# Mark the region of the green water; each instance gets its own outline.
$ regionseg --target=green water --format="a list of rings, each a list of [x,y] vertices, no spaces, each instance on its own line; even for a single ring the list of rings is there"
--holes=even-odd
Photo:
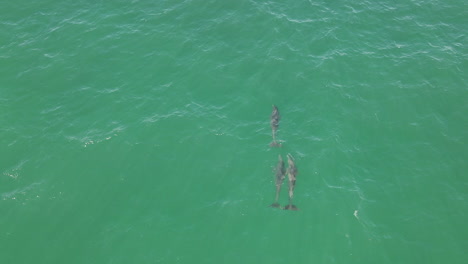
[[[376,1],[372,2],[286,1],[47,1],[3,1],[0,17],[0,263],[412,263],[467,263],[468,181],[466,177],[468,150],[467,4],[462,1]],[[274,170],[279,153],[284,159],[289,152],[295,158],[298,171],[294,200],[299,212],[269,208],[275,197]],[[282,117],[278,132],[282,148],[271,148],[270,118],[272,103],[278,106]],[[280,195],[280,204],[287,205],[286,182]]]

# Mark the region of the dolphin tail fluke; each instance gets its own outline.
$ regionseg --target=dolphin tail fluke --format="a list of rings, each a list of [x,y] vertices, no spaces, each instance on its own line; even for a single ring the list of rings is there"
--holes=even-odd
[[[271,144],[270,142],[270,147],[281,147],[281,143],[279,143],[275,141],[274,140]]]
[[[299,209],[294,205],[291,204],[286,206],[285,205],[284,210],[289,210],[298,211]]]
[[[275,208],[280,208],[280,204],[276,202],[272,204],[269,206]]]

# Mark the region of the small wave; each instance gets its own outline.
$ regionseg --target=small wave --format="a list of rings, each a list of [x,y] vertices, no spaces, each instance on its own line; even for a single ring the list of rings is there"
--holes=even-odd
[[[21,161],[10,169],[7,170],[3,172],[3,175],[7,176],[13,179],[17,179],[20,174],[20,172],[22,169],[24,165],[24,164],[28,162],[28,160],[21,160]],[[12,142],[11,144],[13,144]]]
[[[1,196],[1,200],[7,200],[9,199],[14,200],[18,200],[28,195],[30,191],[36,188],[44,182],[42,181],[38,182],[35,182],[24,187],[20,188],[7,192],[2,193]]]
[[[94,128],[88,130],[78,135],[73,135],[65,136],[68,140],[73,141],[77,141],[81,143],[83,147],[87,147],[91,145],[97,144],[102,142],[110,140],[115,137],[117,137],[120,133],[126,129],[127,128],[123,125],[118,124],[118,125],[109,130],[106,130]]]

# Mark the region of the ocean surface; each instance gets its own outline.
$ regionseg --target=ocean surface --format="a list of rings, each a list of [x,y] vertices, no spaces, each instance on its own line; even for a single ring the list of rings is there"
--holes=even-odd
[[[389,1],[222,0],[110,1],[57,0],[25,1],[1,1],[0,21],[0,263],[16,264],[87,263],[228,263],[373,263],[437,263],[468,264],[468,1]],[[270,208],[275,196],[274,168],[280,154],[285,160],[288,152],[294,157],[298,172],[293,201],[299,211]],[[277,137],[283,147],[271,148],[270,118],[273,104],[278,106],[281,116]],[[287,179],[282,186],[279,202],[283,207],[288,204]]]

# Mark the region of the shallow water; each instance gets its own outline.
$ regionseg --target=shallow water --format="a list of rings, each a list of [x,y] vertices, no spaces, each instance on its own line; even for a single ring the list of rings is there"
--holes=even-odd
[[[0,10],[0,56],[3,66],[0,71],[0,243],[2,263],[327,263],[466,263],[467,233],[465,226],[468,219],[467,143],[467,92],[466,3],[457,1],[330,3],[323,1],[117,1],[97,3],[86,1],[49,1],[24,5],[13,1]],[[285,159],[287,153],[293,154],[299,171],[294,196],[297,212],[269,208],[275,197],[274,170],[279,153]],[[271,134],[269,119],[273,103],[279,107],[281,118],[278,134],[282,148],[270,148]],[[286,181],[280,196],[280,204],[287,205]]]

